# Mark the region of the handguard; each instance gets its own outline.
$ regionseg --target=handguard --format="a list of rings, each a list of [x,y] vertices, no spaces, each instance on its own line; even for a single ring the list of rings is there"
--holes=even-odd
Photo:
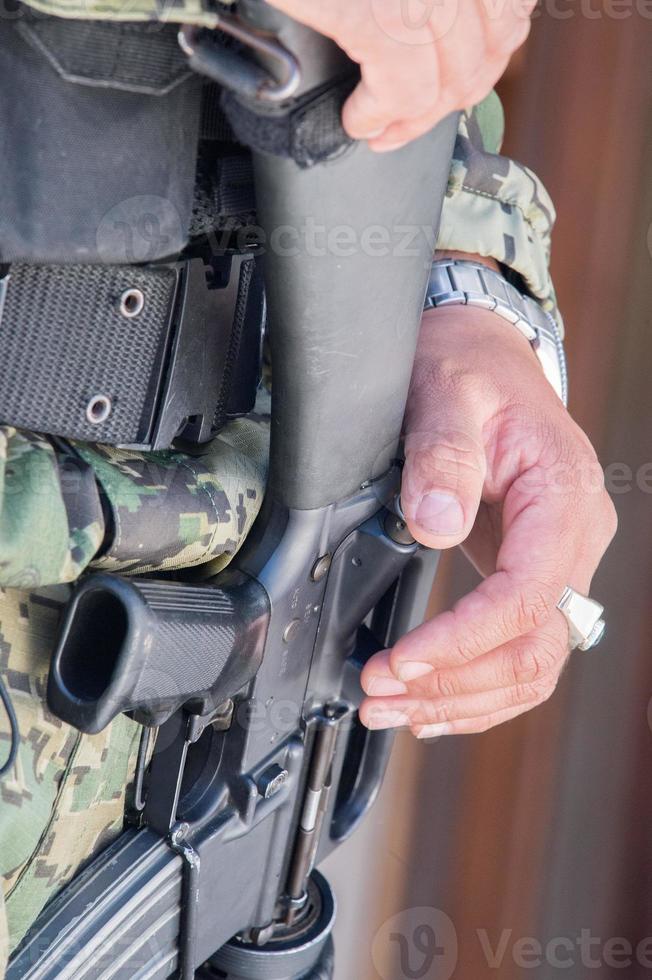
[[[261,662],[270,609],[264,588],[244,575],[236,585],[219,588],[144,580],[137,581],[103,573],[89,576],[80,583],[67,607],[49,677],[47,702],[56,715],[85,733],[101,732],[119,713],[130,712],[144,725],[160,725],[184,705],[191,714],[206,715],[253,678]]]

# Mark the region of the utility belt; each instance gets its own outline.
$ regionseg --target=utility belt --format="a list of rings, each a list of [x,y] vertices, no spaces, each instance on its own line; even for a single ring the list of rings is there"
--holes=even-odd
[[[0,282],[0,332],[2,355],[2,379],[0,383],[0,422],[63,437],[150,450],[169,447],[175,437],[191,442],[206,442],[228,419],[252,410],[259,377],[261,333],[264,305],[262,281],[253,256],[236,254],[215,259],[208,267],[201,258],[176,263],[146,266],[56,265],[13,264]]]

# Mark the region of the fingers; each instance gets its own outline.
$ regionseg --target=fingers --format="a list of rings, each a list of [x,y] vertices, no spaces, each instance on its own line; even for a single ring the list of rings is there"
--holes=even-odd
[[[369,660],[361,680],[368,697],[361,709],[361,719],[372,727],[408,726],[419,736],[483,730],[542,702],[552,693],[568,656],[568,626],[556,606],[566,586],[588,594],[593,575],[616,530],[615,510],[604,488],[603,473],[589,441],[563,408],[520,335],[502,333],[490,313],[437,311],[422,327],[405,422],[406,464],[402,489],[403,507],[413,534],[427,544],[448,541],[440,526],[423,531],[419,509],[425,493],[447,494],[459,504],[465,521],[459,536],[468,532],[467,515],[476,522],[465,544],[486,579],[453,607],[400,639],[393,648]],[[500,362],[491,359],[494,343],[500,347]]]
[[[420,737],[467,732],[481,731],[546,701],[552,694],[569,656],[567,626],[558,611],[552,623],[545,628],[504,646],[458,669],[435,671],[400,686],[390,673],[388,652],[384,652],[371,659],[363,670],[362,685],[368,696],[360,710],[361,721],[371,728],[409,727],[413,733]],[[421,736],[422,728],[428,728],[428,735]]]
[[[531,16],[538,0],[516,0],[506,5],[496,5],[494,0],[476,0],[483,27],[488,56],[493,57],[504,55],[509,56],[519,48],[525,41],[529,34],[531,26]]]
[[[500,712],[509,711],[527,710],[546,701],[554,691],[557,681],[556,677],[548,681],[516,688],[495,690],[481,694],[463,695],[451,700],[417,699],[406,697],[397,697],[385,702],[380,699],[365,700],[360,709],[360,718],[367,727],[373,730],[401,727],[408,727],[414,732],[426,726],[432,730],[435,725],[440,734],[450,733],[449,726],[462,722],[474,721],[481,724],[484,720]]]
[[[567,628],[559,612],[552,625],[516,642],[512,643],[456,670],[434,672],[399,688],[392,685],[387,653],[379,654],[366,665],[363,674],[363,687],[370,696],[363,703],[360,710],[361,721],[371,729],[407,727],[418,737],[433,737],[445,734],[479,732],[543,703],[552,695],[569,654]]]
[[[435,3],[413,3],[408,0],[332,0],[327,5],[319,0],[271,0],[274,6],[335,40],[361,68],[362,80],[347,101],[343,111],[343,126],[353,139],[368,139],[372,149],[382,151],[391,150],[425,133],[450,112],[479,102],[486,96],[502,73],[511,54],[526,38],[533,0],[513,0],[509,3],[496,4],[495,0],[439,0]]]
[[[464,91],[455,97],[444,83],[440,82],[441,95],[433,103],[426,112],[416,117],[404,118],[390,123],[381,133],[367,135],[369,147],[376,152],[387,152],[397,149],[428,132],[451,112],[477,104],[489,93],[506,68],[508,59],[504,59],[498,67],[482,66],[468,79]]]
[[[470,390],[453,385],[444,390],[440,378],[434,383],[439,396],[433,398],[430,379],[426,382],[417,374],[412,383],[405,425],[405,464],[402,476],[401,505],[411,532],[423,545],[434,548],[448,548],[463,542],[473,527],[480,503],[487,467],[482,428],[482,414],[478,411]]]
[[[399,3],[394,0],[373,0],[372,9],[383,39],[372,56],[361,61],[364,84],[358,87],[344,107],[343,125],[352,137],[369,139],[370,149],[381,152],[393,150],[426,133],[450,112],[466,103],[466,94],[472,90],[474,79],[484,76],[487,84],[481,98],[488,93],[495,78],[486,65],[484,31],[477,12],[459,4],[458,0],[440,0],[435,8],[420,5],[418,17],[409,2]]]
[[[559,676],[568,657],[568,632],[564,618],[558,611],[549,624],[541,629],[502,646],[462,666],[431,670],[407,683],[396,679],[391,670],[389,650],[378,654],[365,665],[361,677],[362,688],[368,695],[378,698],[405,695],[416,698],[429,698],[446,701],[470,694],[512,689],[510,696],[538,685],[544,686]]]
[[[368,696],[360,715],[371,727],[407,726],[420,737],[485,730],[546,700],[552,693],[568,657],[568,628],[556,605],[565,583],[588,593],[591,577],[616,528],[612,504],[604,492],[587,496],[576,509],[568,509],[568,493],[543,492],[550,482],[539,475],[515,493],[526,499],[513,500],[508,492],[502,510],[504,539],[497,555],[499,570],[455,606],[399,641],[393,650],[377,655],[363,668],[362,685]]]
[[[463,416],[455,427],[447,425],[443,417],[437,429],[406,441],[406,456],[401,489],[401,505],[411,532],[423,544],[432,548],[448,548],[463,542],[473,526],[480,503],[486,468],[486,461],[480,433],[464,426]]]
[[[450,543],[442,536],[420,531],[419,509],[424,488],[449,495],[460,501],[465,520],[460,537],[479,513],[470,543],[478,564],[489,577],[453,607],[398,641],[387,661],[392,674],[404,684],[432,682],[432,694],[450,693],[452,680],[450,673],[551,623],[561,622],[556,606],[566,584],[587,593],[592,576],[614,532],[613,508],[603,486],[602,473],[590,444],[556,399],[525,346],[504,338],[500,368],[502,373],[499,391],[492,386],[493,365],[477,362],[463,323],[450,323],[445,317],[422,327],[406,419],[406,464],[402,493],[403,506],[412,533],[426,544]],[[485,332],[493,329],[486,317],[475,326]],[[492,670],[498,660],[482,662],[480,670]],[[540,658],[550,657],[539,634]],[[503,661],[503,670],[509,682],[510,663]],[[459,433],[454,432],[454,419],[460,420]],[[483,676],[479,683],[493,683]],[[476,507],[482,494],[482,510]]]
[[[480,734],[492,728],[505,723],[535,708],[537,704],[529,705],[525,704],[517,707],[496,712],[491,715],[470,719],[463,719],[442,725],[415,726],[411,733],[421,740],[436,739],[444,735]]]
[[[497,558],[497,570],[447,612],[420,627],[397,643],[390,657],[391,670],[399,680],[408,681],[431,670],[461,665],[545,625],[556,612],[556,605],[567,583],[582,592],[587,592],[595,569],[612,536],[611,505],[604,507],[604,499],[578,499],[557,491],[550,485],[547,471],[527,472],[508,490],[502,509],[502,541]]]
[[[378,47],[378,54],[367,60],[361,65],[362,79],[345,103],[342,114],[342,123],[348,135],[355,139],[369,139],[372,146],[374,138],[380,136],[396,121],[418,119],[426,114],[431,115],[430,107],[439,90],[439,73],[436,53],[430,47],[402,48],[395,50],[393,45],[385,39]],[[432,124],[425,123],[418,135],[430,129]]]

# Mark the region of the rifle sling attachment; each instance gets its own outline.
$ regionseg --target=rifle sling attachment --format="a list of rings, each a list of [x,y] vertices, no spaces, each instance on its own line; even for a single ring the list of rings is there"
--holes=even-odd
[[[15,262],[0,281],[0,329],[3,339],[3,370],[0,385],[0,422],[56,436],[148,450],[168,448],[178,436],[191,443],[205,442],[229,418],[244,414],[252,409],[258,380],[263,288],[251,255],[232,255],[206,266],[201,258],[183,262],[149,266],[71,265],[35,265]]]

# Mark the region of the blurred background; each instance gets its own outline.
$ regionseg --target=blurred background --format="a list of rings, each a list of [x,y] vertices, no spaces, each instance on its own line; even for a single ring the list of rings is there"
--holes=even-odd
[[[532,713],[484,735],[443,739],[426,745],[400,734],[380,801],[365,825],[326,869],[339,897],[337,980],[473,980],[533,977],[537,980],[652,976],[652,653],[652,305],[652,4],[647,0],[551,0],[537,10],[531,36],[499,86],[507,117],[506,153],[535,169],[556,201],[558,219],[553,244],[553,271],[566,326],[571,383],[571,410],[598,449],[619,514],[620,529],[591,590],[607,607],[608,636],[595,653],[575,653],[553,699]],[[434,612],[473,586],[473,575],[460,554],[444,558],[431,603]]]

